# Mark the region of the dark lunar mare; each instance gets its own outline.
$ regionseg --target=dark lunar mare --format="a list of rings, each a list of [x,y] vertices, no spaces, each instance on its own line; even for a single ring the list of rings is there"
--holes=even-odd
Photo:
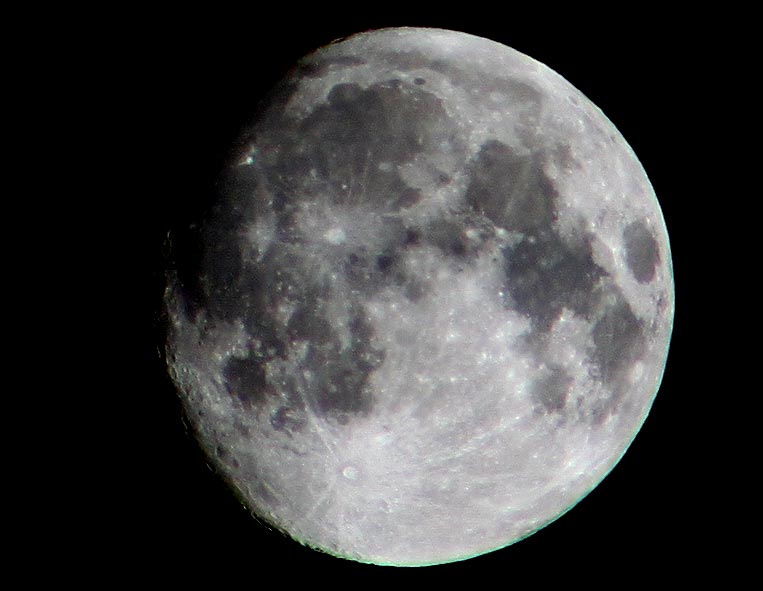
[[[534,402],[547,413],[560,412],[564,409],[567,403],[569,391],[573,381],[570,375],[561,367],[557,365],[553,365],[544,376],[535,382],[532,387],[531,394]]]
[[[592,296],[595,286],[607,273],[593,261],[590,245],[586,240],[576,247],[568,246],[556,233],[549,231],[527,234],[516,246],[504,249],[506,281],[506,288],[510,298],[508,305],[529,316],[537,330],[548,331],[566,308],[587,319],[596,303]]]
[[[607,272],[594,262],[590,237],[582,233],[572,242],[555,232],[558,192],[544,170],[547,160],[566,153],[564,149],[520,151],[497,140],[486,141],[464,170],[468,181],[461,207],[424,227],[406,226],[396,214],[418,204],[426,195],[402,181],[397,166],[413,161],[419,154],[436,153],[445,146],[463,161],[467,150],[439,99],[426,90],[425,78],[411,84],[392,79],[363,88],[353,83],[336,84],[324,102],[301,119],[291,118],[283,108],[296,85],[285,82],[272,100],[276,106],[261,117],[261,123],[244,136],[254,147],[250,165],[233,167],[220,179],[220,198],[196,232],[203,247],[187,254],[203,271],[182,281],[190,302],[213,318],[231,322],[242,320],[251,337],[246,356],[230,358],[223,372],[230,394],[255,413],[269,403],[273,428],[299,431],[305,423],[308,410],[345,424],[353,414],[367,414],[374,408],[368,379],[383,362],[386,353],[373,345],[374,333],[363,312],[363,301],[389,286],[396,286],[406,298],[416,301],[426,294],[426,282],[410,275],[400,263],[405,250],[431,243],[453,261],[478,256],[497,228],[521,234],[519,241],[503,249],[501,263],[505,276],[505,306],[528,316],[537,335],[549,332],[565,307],[594,323],[591,359],[600,380],[612,384],[620,383],[624,369],[641,354],[643,330],[621,292],[602,314],[597,315],[602,286],[612,284]],[[358,211],[375,222],[383,243],[372,249],[357,245],[324,245],[318,255],[297,221],[301,206],[309,203],[335,210]],[[645,226],[632,224],[624,232],[629,267],[638,281],[647,281],[659,258],[654,239]],[[566,406],[569,381],[558,367],[536,385],[534,399],[548,412],[559,412]],[[277,234],[264,252],[253,251],[243,232],[265,212],[272,214]],[[527,85],[515,83],[501,90],[515,94],[517,101],[537,106],[541,98]],[[306,344],[305,357],[298,362],[305,374],[287,370],[299,343]],[[327,320],[338,309],[328,302],[347,301],[341,319]],[[344,344],[335,323],[349,327],[350,342]],[[285,306],[294,311],[287,322],[279,321],[279,309]],[[450,173],[441,170],[439,183],[450,183]],[[312,75],[309,67],[302,65],[301,75]],[[324,270],[342,271],[332,278]],[[319,70],[332,67],[326,63],[315,65]]]
[[[266,124],[253,129],[240,144],[256,146],[249,166],[231,167],[219,182],[220,197],[197,232],[202,250],[187,254],[198,263],[202,273],[185,284],[188,299],[212,318],[232,322],[242,320],[251,337],[246,356],[230,358],[223,371],[230,394],[253,411],[278,398],[271,423],[275,429],[299,429],[308,410],[346,422],[350,414],[370,412],[374,401],[366,382],[383,361],[385,353],[372,345],[374,333],[363,312],[363,300],[388,284],[396,285],[411,299],[421,298],[421,287],[414,278],[406,277],[399,264],[400,251],[416,239],[397,219],[381,216],[417,204],[422,195],[401,180],[396,167],[425,151],[434,151],[447,143],[463,152],[452,124],[435,95],[393,79],[364,89],[354,84],[339,84],[329,92],[326,102],[302,119],[292,119],[279,107],[263,115]],[[359,247],[337,247],[324,254],[326,265],[315,265],[309,241],[315,238],[303,235],[296,220],[302,202],[321,203],[336,210],[360,207],[378,222],[387,245],[373,251]],[[268,210],[273,213],[277,230],[275,239],[264,252],[254,252],[244,236],[246,227]],[[338,329],[329,322],[328,302],[346,299],[344,317],[333,321],[349,327],[350,345],[344,347]],[[303,376],[285,371],[298,343],[306,343],[306,357],[299,361]],[[294,86],[287,83],[270,99],[280,107],[285,104]],[[320,269],[343,270],[339,280],[345,286],[337,285]],[[294,309],[287,323],[278,320],[279,306]],[[384,169],[377,167],[382,161],[390,164]]]
[[[574,240],[564,239],[554,228],[557,215],[556,205],[558,194],[553,182],[544,171],[545,160],[557,154],[565,155],[565,150],[520,154],[501,142],[490,140],[482,146],[471,165],[471,176],[465,199],[469,205],[500,228],[521,233],[522,239],[502,250],[506,293],[505,306],[530,317],[535,335],[549,333],[565,308],[593,323],[593,350],[588,353],[597,378],[608,386],[613,395],[595,412],[597,421],[614,407],[624,391],[624,373],[643,352],[644,344],[643,327],[620,290],[616,288],[609,274],[593,260],[592,238],[581,230]],[[624,231],[630,268],[638,280],[648,280],[654,272],[658,256],[653,236],[643,225],[633,224]],[[533,398],[548,412],[560,412],[567,403],[566,392],[570,383],[562,369],[557,367],[534,385]],[[537,354],[540,363],[543,356],[540,350]]]
[[[639,283],[648,283],[652,281],[655,275],[657,265],[660,260],[659,248],[656,239],[645,222],[640,220],[631,223],[623,230],[623,236],[626,252],[626,262],[631,272]]]
[[[614,297],[611,302],[606,305],[603,312],[596,322],[592,331],[594,347],[592,359],[599,372],[599,377],[606,383],[611,384],[621,379],[623,375],[642,354],[644,346],[644,330],[643,323],[634,313],[631,307],[619,289],[614,289]]]
[[[258,143],[267,154],[267,179],[274,191],[282,196],[286,210],[302,201],[328,201],[331,205],[351,207],[363,205],[379,213],[390,213],[411,205],[418,199],[415,189],[407,185],[400,177],[397,166],[411,161],[420,153],[434,153],[449,145],[455,153],[464,152],[452,122],[443,109],[440,99],[420,88],[394,79],[363,88],[356,84],[345,83],[334,86],[323,103],[301,120],[291,119],[284,115],[280,125],[266,128],[259,134]],[[386,169],[378,166],[383,163],[387,163]]]
[[[496,226],[511,231],[526,232],[532,230],[548,228],[556,218],[555,202],[558,196],[551,180],[543,173],[542,168],[545,157],[543,153],[526,154],[518,154],[511,147],[496,140],[491,140],[484,143],[471,166],[470,181],[466,194],[466,200],[473,208],[489,218]]]
[[[543,168],[549,153],[541,152],[520,155],[513,148],[492,139],[482,146],[471,166],[471,180],[465,197],[471,207],[491,220],[497,227],[524,234],[520,242],[503,250],[506,290],[509,296],[504,303],[530,317],[536,330],[548,331],[565,307],[588,318],[592,303],[591,294],[598,281],[608,274],[593,261],[590,240],[584,236],[576,245],[564,240],[552,229],[557,216],[556,205],[558,194],[552,180],[548,178]]]
[[[329,320],[328,302],[339,297],[323,277],[312,270],[293,246],[276,242],[260,264],[244,264],[239,281],[246,286],[239,313],[251,337],[247,358],[230,358],[224,371],[229,391],[245,404],[255,408],[269,401],[279,401],[270,423],[277,429],[298,430],[305,422],[305,412],[309,410],[322,416],[331,416],[341,423],[346,422],[348,413],[368,413],[371,409],[373,400],[367,382],[370,374],[383,363],[384,352],[372,346],[373,331],[363,314],[360,304],[351,301],[340,320],[347,323],[351,341],[347,347],[343,345],[340,332]],[[278,321],[278,308],[285,306],[294,310],[286,323]],[[306,347],[304,358],[299,359],[297,372],[293,356],[302,343]]]

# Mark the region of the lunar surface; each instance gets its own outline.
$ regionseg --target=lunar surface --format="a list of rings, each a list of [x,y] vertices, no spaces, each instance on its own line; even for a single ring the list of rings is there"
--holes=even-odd
[[[579,91],[545,65],[496,42],[452,31],[410,28],[362,33],[323,48],[303,59],[272,92],[255,119],[246,125],[219,182],[217,199],[196,223],[174,234],[166,294],[168,366],[196,435],[222,476],[254,514],[304,544],[338,556],[375,564],[424,565],[463,559],[511,544],[555,520],[595,487],[620,459],[645,419],[661,381],[672,327],[674,293],[668,237],[656,196],[636,156],[610,121]]]

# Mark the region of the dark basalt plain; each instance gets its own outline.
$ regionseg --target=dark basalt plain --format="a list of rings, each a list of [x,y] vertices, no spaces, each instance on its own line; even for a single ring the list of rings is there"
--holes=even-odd
[[[648,283],[654,278],[657,264],[660,260],[659,247],[652,233],[643,221],[634,221],[624,229],[623,237],[627,254],[627,264],[636,279],[641,283]]]
[[[313,254],[302,247],[308,241],[293,224],[294,194],[317,201],[325,194],[331,207],[340,207],[355,195],[375,215],[391,213],[422,200],[421,190],[407,186],[395,172],[364,171],[370,160],[404,162],[429,149],[435,140],[416,142],[395,132],[402,127],[392,111],[418,121],[425,111],[430,119],[423,128],[446,127],[431,122],[445,120],[430,111],[436,100],[414,101],[416,108],[407,113],[394,105],[410,105],[411,98],[397,81],[362,92],[354,85],[343,84],[330,90],[327,107],[318,108],[305,122],[292,122],[302,140],[280,144],[277,160],[258,166],[259,174],[249,179],[249,170],[235,170],[224,186],[238,189],[219,202],[203,233],[201,265],[207,272],[184,283],[187,300],[205,308],[213,318],[224,320],[243,318],[248,331],[261,343],[244,358],[231,357],[225,370],[231,393],[250,406],[279,387],[268,383],[263,364],[284,355],[289,342],[304,341],[311,343],[306,365],[318,378],[299,396],[292,379],[283,383],[290,407],[301,410],[303,394],[313,410],[320,413],[369,413],[373,402],[363,385],[385,356],[371,345],[372,328],[363,321],[362,310],[365,299],[392,283],[402,287],[409,300],[421,297],[421,278],[407,276],[396,263],[407,249],[433,244],[445,257],[457,259],[480,256],[487,242],[466,241],[466,231],[476,229],[488,234],[499,228],[524,234],[518,243],[502,250],[506,292],[505,306],[528,316],[537,332],[548,332],[565,308],[589,320],[598,305],[600,286],[610,284],[608,273],[594,262],[588,237],[569,245],[554,229],[557,194],[553,181],[543,173],[543,153],[518,157],[509,146],[494,140],[487,141],[467,165],[469,182],[462,201],[448,216],[424,226],[406,224],[399,219],[379,220],[382,243],[377,249],[338,247],[328,254],[349,289],[354,316],[349,319],[354,342],[348,351],[340,352],[340,344],[321,302],[333,296],[330,280],[309,265]],[[640,326],[627,302],[622,297],[595,322],[593,360],[605,381],[639,356]],[[279,236],[256,263],[242,259],[249,196],[264,183],[271,186]],[[642,284],[651,280],[659,258],[657,246],[646,225],[635,221],[624,230],[629,269]],[[286,302],[297,308],[285,326],[274,321],[276,307]],[[178,254],[187,261],[180,268],[193,268],[197,250]]]

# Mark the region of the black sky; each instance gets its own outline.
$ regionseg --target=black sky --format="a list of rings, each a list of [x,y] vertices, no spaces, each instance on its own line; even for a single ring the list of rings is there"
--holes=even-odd
[[[551,584],[569,581],[601,587],[671,578],[695,580],[732,562],[729,542],[722,536],[724,513],[714,508],[718,498],[708,483],[728,478],[708,433],[709,411],[721,378],[696,375],[714,360],[699,344],[707,335],[700,322],[705,304],[697,295],[703,244],[696,229],[712,222],[703,207],[704,176],[713,166],[712,154],[700,143],[696,127],[714,92],[704,73],[723,67],[709,50],[718,40],[683,17],[666,18],[662,13],[585,15],[549,15],[423,15],[360,16],[341,11],[307,14],[297,8],[270,15],[253,7],[244,12],[217,10],[131,14],[103,22],[89,55],[108,40],[110,59],[101,64],[105,95],[113,107],[104,117],[104,132],[123,146],[106,171],[117,199],[103,206],[104,234],[117,227],[118,237],[110,236],[111,267],[118,262],[120,272],[106,282],[120,309],[111,364],[103,368],[101,410],[93,436],[100,443],[85,471],[93,479],[80,500],[93,526],[91,540],[96,563],[108,572],[186,580],[206,576],[256,584],[272,572],[278,581],[298,577],[334,584],[447,581]],[[495,39],[537,59],[563,75],[604,111],[632,146],[648,173],[662,206],[672,243],[677,290],[675,330],[663,384],[647,422],[625,457],[599,487],[559,521],[512,547],[470,561],[423,569],[388,569],[347,562],[307,550],[252,520],[206,464],[181,421],[179,405],[156,350],[161,326],[154,317],[162,286],[162,242],[171,224],[181,222],[206,198],[231,140],[265,93],[300,56],[332,40],[366,29],[402,25],[450,28]]]

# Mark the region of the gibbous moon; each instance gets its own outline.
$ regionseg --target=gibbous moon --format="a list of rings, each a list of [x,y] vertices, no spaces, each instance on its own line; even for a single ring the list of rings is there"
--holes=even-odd
[[[556,519],[592,490],[621,458],[647,416],[663,375],[672,326],[674,298],[669,242],[659,204],[641,164],[616,128],[582,93],[548,67],[506,46],[467,34],[435,29],[400,28],[362,33],[323,48],[303,59],[274,90],[254,120],[245,125],[219,182],[217,199],[196,223],[173,236],[166,294],[168,365],[198,439],[222,476],[255,515],[304,544],[347,559],[378,564],[427,565],[464,559],[512,544]]]

